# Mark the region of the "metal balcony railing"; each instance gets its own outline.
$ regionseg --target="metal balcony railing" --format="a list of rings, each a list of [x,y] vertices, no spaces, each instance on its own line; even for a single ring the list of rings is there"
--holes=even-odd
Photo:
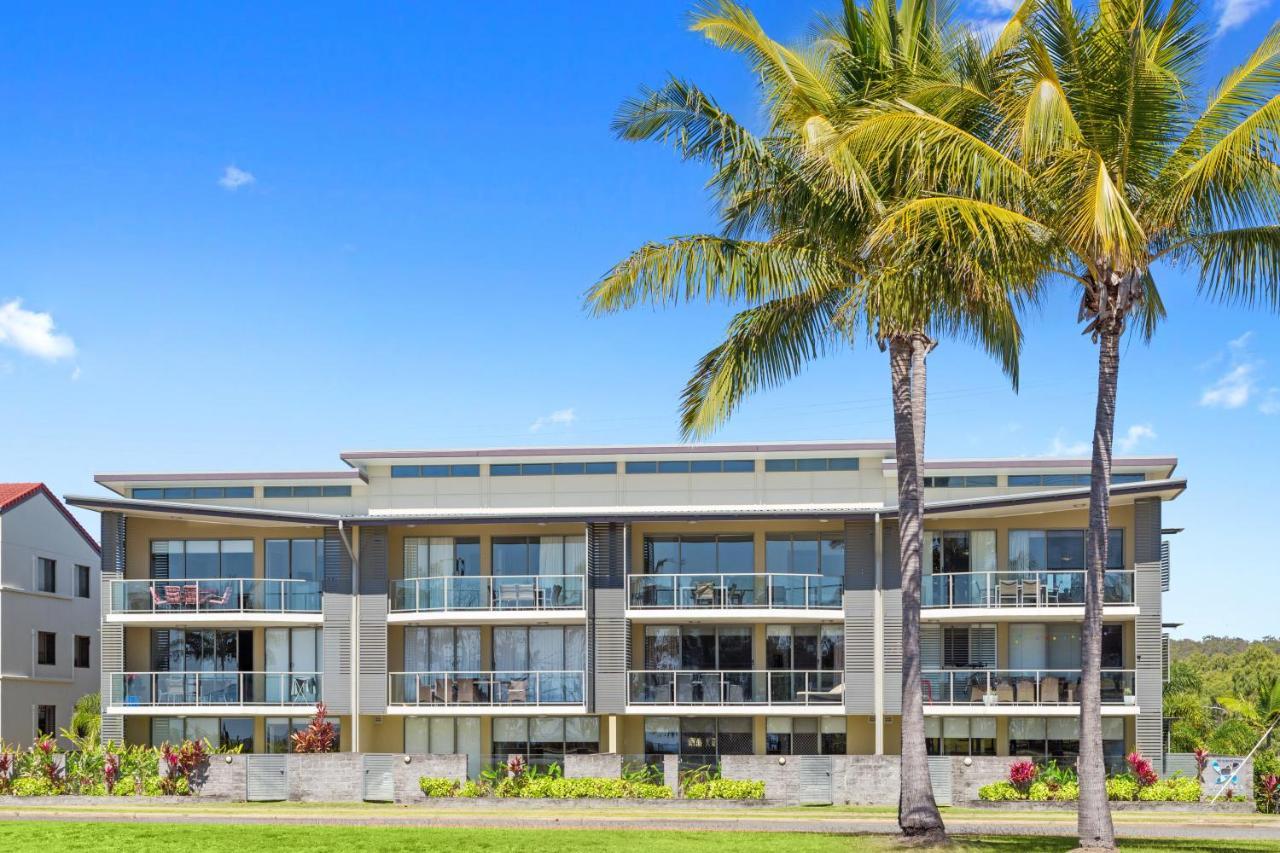
[[[1043,705],[1072,705],[1080,703],[1081,670],[1043,669],[1020,670],[978,669],[926,669],[921,673],[925,704],[981,704],[1006,706]],[[1112,705],[1135,704],[1135,670],[1108,669],[1101,672],[1101,689],[1102,703]]]
[[[113,706],[246,705],[315,705],[320,699],[321,674],[317,672],[238,672],[141,672],[113,673],[108,704]]]
[[[518,705],[541,706],[565,706],[582,705],[585,700],[584,671],[434,671],[430,672],[398,672],[389,674],[389,704],[417,706],[450,706],[469,707]]]
[[[1007,607],[1039,607],[1080,606],[1084,605],[1085,571],[1065,571],[987,572],[967,572],[929,575],[923,578],[922,606],[926,608]],[[1114,605],[1134,603],[1134,572],[1130,570],[1109,570],[1104,575],[1104,604]]]
[[[226,578],[222,579],[187,579],[111,580],[110,585],[109,613],[116,614],[210,613],[321,613],[321,588],[318,581],[283,579]]]
[[[533,611],[584,608],[584,575],[563,575],[431,577],[393,581],[391,592],[391,611],[396,612],[505,611]]]
[[[838,609],[842,606],[843,580],[814,574],[753,573],[707,574],[692,573],[688,574],[654,574],[628,575],[628,606],[635,609],[725,609],[748,608],[773,609]]]
[[[675,705],[841,705],[844,695],[844,675],[841,670],[634,670],[629,672],[629,703],[634,704]]]

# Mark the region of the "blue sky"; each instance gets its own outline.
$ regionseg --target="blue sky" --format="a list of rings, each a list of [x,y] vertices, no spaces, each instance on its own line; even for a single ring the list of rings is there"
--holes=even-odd
[[[642,242],[713,226],[702,173],[657,146],[617,143],[607,127],[620,100],[673,72],[696,81],[748,121],[756,117],[752,80],[738,58],[716,51],[685,29],[686,2],[650,1],[586,9],[581,3],[491,4],[302,5],[290,10],[223,4],[203,9],[159,4],[11,9],[0,64],[0,261],[0,441],[4,480],[44,479],[59,493],[93,491],[92,474],[99,471],[336,468],[339,449],[673,440],[677,395],[694,360],[715,342],[728,314],[708,305],[592,321],[581,310],[581,295],[604,270]],[[1191,489],[1167,509],[1167,524],[1188,528],[1176,540],[1167,618],[1187,623],[1181,635],[1277,633],[1275,515],[1280,397],[1280,321],[1273,315],[1207,305],[1193,296],[1194,282],[1166,272],[1159,277],[1171,314],[1154,343],[1126,346],[1117,427],[1122,452],[1176,454]],[[943,344],[932,359],[929,446],[931,457],[1086,453],[1092,420],[1096,350],[1077,334],[1071,297],[1061,293],[1030,319],[1021,393],[1014,395],[991,362],[961,345]],[[890,437],[887,367],[880,352],[861,351],[822,362],[788,387],[756,397],[717,437],[722,440]],[[1267,0],[1231,0],[1205,14],[1216,35],[1207,63],[1214,82],[1276,18]],[[799,38],[820,3],[772,1],[752,4],[776,38]],[[979,26],[1005,15],[1004,0],[990,0],[965,11]]]

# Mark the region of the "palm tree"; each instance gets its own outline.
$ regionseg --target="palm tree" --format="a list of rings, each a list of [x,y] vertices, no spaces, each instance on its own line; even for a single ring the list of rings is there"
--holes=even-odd
[[[1098,349],[1082,656],[1079,835],[1082,846],[1114,848],[1101,745],[1100,683],[1102,602],[1110,503],[1110,475],[1121,338],[1133,320],[1142,336],[1150,336],[1164,311],[1152,267],[1159,261],[1199,272],[1199,291],[1212,299],[1274,309],[1280,306],[1280,172],[1275,159],[1275,133],[1280,123],[1280,31],[1273,29],[1249,58],[1226,78],[1203,106],[1193,103],[1206,39],[1194,2],[1179,0],[1099,0],[1090,9],[1074,10],[1070,0],[1040,0],[1018,35],[1017,60],[991,98],[973,91],[933,111],[891,103],[844,134],[830,154],[856,158],[871,170],[908,163],[921,192],[886,213],[869,242],[911,256],[920,247],[965,258],[1007,281],[1065,282],[1080,294],[1079,319]],[[990,117],[977,131],[948,118],[959,104]]]
[[[70,723],[69,732],[91,745],[96,744],[100,736],[101,720],[101,710],[100,693],[94,692],[80,697],[74,705]]]
[[[693,235],[644,246],[609,271],[588,293],[588,308],[597,313],[701,298],[748,305],[733,317],[724,340],[699,361],[681,399],[681,429],[686,436],[704,435],[722,423],[752,391],[786,382],[812,360],[869,338],[889,351],[898,470],[900,554],[903,602],[903,673],[900,826],[908,837],[946,837],[929,779],[924,731],[919,650],[919,613],[923,535],[922,468],[925,428],[926,357],[941,335],[977,341],[1015,378],[1020,334],[1015,313],[1023,286],[1005,287],[977,267],[936,265],[925,246],[908,263],[883,264],[864,247],[889,202],[906,189],[909,175],[869,175],[857,159],[828,153],[842,126],[881,100],[919,96],[929,100],[976,83],[961,78],[966,59],[976,69],[973,46],[950,33],[932,0],[874,0],[866,9],[846,1],[841,19],[820,21],[812,42],[793,50],[770,39],[750,12],[727,1],[697,11],[692,26],[719,46],[745,54],[760,80],[769,120],[766,135],[753,135],[693,84],[675,79],[624,104],[614,127],[623,139],[671,141],[684,159],[710,164],[722,221],[722,233]]]

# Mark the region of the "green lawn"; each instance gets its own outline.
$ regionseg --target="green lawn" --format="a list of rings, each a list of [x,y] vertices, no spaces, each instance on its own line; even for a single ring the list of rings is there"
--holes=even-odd
[[[346,853],[353,851],[499,851],[517,853],[604,853],[642,848],[647,853],[852,853],[895,849],[891,839],[779,833],[678,832],[597,830],[439,829],[386,827],[290,826],[246,826],[203,824],[168,825],[84,822],[0,821],[0,850],[93,851],[115,850],[214,853],[229,851],[269,850],[275,853],[294,851]],[[990,853],[1021,851],[1065,851],[1074,847],[1073,839],[992,837],[965,841],[952,848],[958,851],[986,851]],[[1280,851],[1276,843],[1160,841],[1122,844],[1123,849],[1135,851],[1256,851]]]

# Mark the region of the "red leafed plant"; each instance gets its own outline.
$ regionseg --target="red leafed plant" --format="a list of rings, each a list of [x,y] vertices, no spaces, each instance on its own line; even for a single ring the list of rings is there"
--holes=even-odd
[[[1127,755],[1126,760],[1130,767],[1140,786],[1145,787],[1154,784],[1158,781],[1158,775],[1154,770],[1150,762],[1138,753],[1134,752]]]
[[[1263,801],[1273,811],[1280,809],[1280,777],[1271,772],[1262,779],[1262,787]]]
[[[177,749],[166,742],[161,746],[161,758],[166,772],[162,775],[160,786],[163,793],[169,795],[184,793],[180,789],[180,782],[185,780],[189,792],[191,778],[201,766],[207,762],[208,756],[203,740],[184,741]]]
[[[322,702],[317,704],[315,714],[306,728],[292,734],[293,752],[298,753],[324,753],[334,751],[337,735],[334,725],[327,720],[327,710],[325,704]]]
[[[515,778],[521,777],[526,768],[526,763],[524,757],[518,754],[514,754],[509,757],[506,768],[510,777]]]
[[[1210,752],[1203,747],[1196,747],[1193,751],[1197,769],[1197,781],[1202,781],[1204,772],[1208,765],[1210,758]]]
[[[6,750],[0,752],[0,794],[7,794],[11,791],[13,768],[14,770],[14,754]]]
[[[1011,764],[1009,771],[1009,781],[1017,788],[1022,791],[1027,790],[1033,783],[1037,776],[1036,765],[1031,761],[1021,761]]]
[[[120,767],[120,760],[119,756],[108,751],[104,759],[103,772],[103,776],[105,789],[108,794],[112,794],[119,779]]]
[[[63,769],[56,756],[57,752],[57,743],[52,737],[46,735],[36,741],[34,752],[40,773],[50,784],[54,791],[61,792],[64,786]]]

